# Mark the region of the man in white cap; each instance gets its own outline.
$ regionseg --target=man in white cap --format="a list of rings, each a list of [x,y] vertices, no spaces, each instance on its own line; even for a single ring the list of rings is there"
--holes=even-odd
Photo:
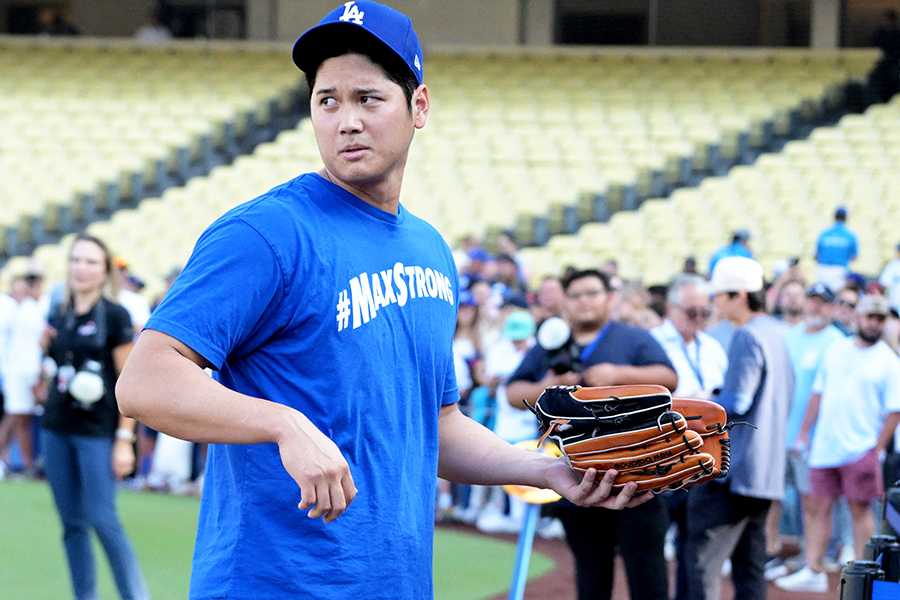
[[[576,503],[619,508],[644,502],[630,483],[623,495],[609,496],[615,471],[598,480],[594,470],[579,478],[566,462],[513,447],[459,412],[452,350],[460,285],[451,251],[433,228],[408,212],[398,199],[414,132],[426,125],[430,95],[423,81],[421,48],[409,18],[383,4],[362,0],[343,3],[297,41],[292,58],[309,80],[311,119],[324,166],[318,173],[306,173],[227,213],[204,232],[186,266],[142,332],[116,388],[122,412],[172,436],[210,444],[191,580],[190,598],[275,599],[432,598],[434,504],[437,478],[480,485],[519,484],[553,489]]]
[[[884,489],[880,455],[891,441],[900,419],[900,359],[881,339],[890,309],[888,300],[880,295],[868,294],[856,306],[858,329],[854,336],[836,340],[826,350],[814,382],[805,417],[794,445],[797,450],[809,453],[810,491],[805,532],[807,565],[795,573],[776,580],[776,587],[791,591],[826,592],[829,584],[822,565],[832,532],[831,519],[832,505],[841,497],[846,498],[850,509],[856,558],[860,558],[863,548],[875,531],[875,520],[870,507],[872,500],[882,497]]]
[[[766,597],[765,564],[765,521],[771,502],[783,496],[786,453],[784,444],[785,428],[793,391],[793,374],[780,323],[765,313],[765,292],[762,266],[751,258],[733,256],[722,258],[717,264],[710,281],[716,310],[737,327],[728,352],[728,364],[721,390],[713,399],[726,409],[729,420],[747,423],[752,426],[737,426],[731,432],[731,468],[727,478],[695,486],[688,497],[687,518],[688,529],[685,551],[688,568],[688,599],[693,600],[717,600],[720,596],[722,564],[731,558],[735,597],[744,600],[762,600]]]

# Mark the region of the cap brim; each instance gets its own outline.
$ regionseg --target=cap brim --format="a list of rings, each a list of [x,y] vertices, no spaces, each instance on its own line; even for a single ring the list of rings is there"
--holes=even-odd
[[[292,59],[295,65],[302,71],[308,74],[319,66],[325,59],[342,53],[350,41],[363,41],[391,54],[396,55],[395,51],[376,35],[363,27],[349,22],[328,23],[314,27],[301,36],[294,45],[292,52]],[[397,55],[398,61],[403,59]]]

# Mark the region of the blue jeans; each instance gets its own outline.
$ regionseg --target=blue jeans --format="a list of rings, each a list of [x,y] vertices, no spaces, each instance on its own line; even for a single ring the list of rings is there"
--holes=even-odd
[[[96,584],[96,573],[90,535],[91,529],[95,531],[106,554],[122,600],[145,600],[150,598],[135,552],[118,518],[115,501],[116,487],[112,466],[113,439],[64,434],[44,429],[42,435],[45,473],[51,488],[63,528],[63,538],[76,600],[96,600],[98,596]]]

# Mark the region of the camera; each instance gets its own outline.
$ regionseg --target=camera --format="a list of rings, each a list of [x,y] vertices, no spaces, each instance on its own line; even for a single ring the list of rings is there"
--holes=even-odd
[[[581,358],[581,349],[576,343],[569,327],[561,318],[551,317],[542,324],[537,333],[537,342],[548,354],[549,369],[558,375],[570,372],[580,373],[584,370]]]

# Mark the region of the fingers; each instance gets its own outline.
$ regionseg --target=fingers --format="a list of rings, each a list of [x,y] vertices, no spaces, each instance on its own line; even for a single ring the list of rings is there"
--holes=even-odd
[[[307,517],[315,519],[322,517],[325,523],[334,522],[347,508],[358,493],[348,469],[345,476],[324,480],[319,480],[315,485],[301,486],[301,501],[298,505],[298,510],[307,511]]]
[[[580,505],[587,506],[600,507],[617,510],[638,506],[650,500],[654,496],[650,493],[637,493],[637,483],[629,482],[615,495],[611,495],[614,482],[618,472],[612,469],[606,472],[600,480],[596,482],[597,470],[592,468],[586,472],[579,485],[579,489],[583,495]]]

